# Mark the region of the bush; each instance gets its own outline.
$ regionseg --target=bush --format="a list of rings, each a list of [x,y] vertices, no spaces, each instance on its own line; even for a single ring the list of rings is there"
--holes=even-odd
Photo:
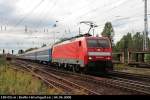
[[[150,62],[150,54],[146,54],[145,57],[145,62]]]

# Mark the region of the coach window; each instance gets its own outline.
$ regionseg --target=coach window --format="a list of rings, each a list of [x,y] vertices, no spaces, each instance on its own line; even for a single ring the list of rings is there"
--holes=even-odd
[[[82,42],[80,40],[79,42],[79,46],[81,46]]]

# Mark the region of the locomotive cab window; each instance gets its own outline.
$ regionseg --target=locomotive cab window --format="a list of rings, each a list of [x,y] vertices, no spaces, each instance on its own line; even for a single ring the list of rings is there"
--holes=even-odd
[[[88,47],[92,47],[90,48],[96,47],[105,48],[109,48],[110,47],[109,40],[105,39],[91,39],[87,40],[87,43]]]

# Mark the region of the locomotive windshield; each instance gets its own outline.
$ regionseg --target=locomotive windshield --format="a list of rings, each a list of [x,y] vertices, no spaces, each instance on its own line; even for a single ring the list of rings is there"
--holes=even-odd
[[[95,48],[95,47],[106,48],[110,48],[110,45],[109,40],[105,39],[88,39],[87,42],[88,47]]]

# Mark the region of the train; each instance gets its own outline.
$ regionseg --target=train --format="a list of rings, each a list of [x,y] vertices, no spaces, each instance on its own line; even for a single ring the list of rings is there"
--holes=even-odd
[[[109,38],[105,37],[97,37],[84,35],[84,36],[73,38],[60,42],[53,44],[55,45],[45,47],[31,51],[27,52],[26,53],[17,55],[17,58],[25,60],[29,60],[38,62],[43,63],[49,64],[55,66],[59,67],[57,68],[71,69],[76,72],[80,72],[93,71],[97,71],[106,72],[112,70],[113,70],[112,57],[112,47]]]

